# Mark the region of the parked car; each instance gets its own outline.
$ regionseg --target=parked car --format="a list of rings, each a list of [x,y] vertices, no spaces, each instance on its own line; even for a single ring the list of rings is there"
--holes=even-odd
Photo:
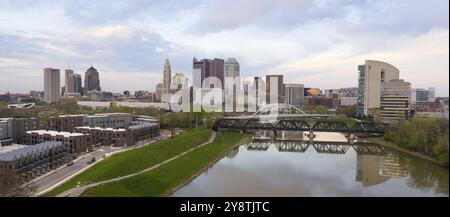
[[[74,164],[73,161],[69,161],[71,162],[67,163],[67,166],[72,166]]]
[[[97,160],[93,157],[92,159],[87,162],[87,164],[91,164],[95,162]]]

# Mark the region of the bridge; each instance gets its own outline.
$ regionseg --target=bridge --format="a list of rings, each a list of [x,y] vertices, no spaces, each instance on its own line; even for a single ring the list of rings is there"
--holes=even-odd
[[[316,141],[312,143],[306,141],[286,142],[254,141],[244,145],[247,150],[252,151],[267,151],[270,146],[275,146],[279,152],[295,152],[302,153],[306,151],[309,147],[313,147],[317,153],[332,154],[344,154],[351,148],[353,148],[357,154],[364,155],[386,155],[387,153],[383,146],[373,143],[353,143],[353,144],[346,142],[334,142],[330,141],[322,142],[318,142]]]
[[[272,131],[276,134],[277,131],[299,131],[322,132],[339,132],[351,134],[359,133],[362,134],[370,134],[383,135],[388,125],[368,121],[364,121],[353,118],[349,118],[337,115],[321,114],[308,114],[293,105],[283,104],[270,104],[265,106],[252,115],[232,117],[226,117],[216,120],[212,128],[215,131],[227,129],[231,129],[240,130],[244,132],[248,130],[263,130]]]

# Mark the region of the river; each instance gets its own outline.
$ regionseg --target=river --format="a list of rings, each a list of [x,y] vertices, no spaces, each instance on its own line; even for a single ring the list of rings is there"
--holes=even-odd
[[[315,137],[312,141],[284,142],[259,142],[255,141],[243,144],[230,151],[227,155],[190,182],[176,191],[172,196],[258,196],[377,196],[449,196],[449,176],[448,169],[418,158],[380,146],[361,146],[339,145],[348,140],[340,133],[315,133]],[[302,139],[307,134],[301,134]]]

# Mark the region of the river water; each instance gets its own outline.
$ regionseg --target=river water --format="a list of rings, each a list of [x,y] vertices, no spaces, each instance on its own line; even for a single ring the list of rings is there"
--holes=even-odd
[[[448,169],[406,154],[379,146],[361,146],[339,145],[347,141],[341,133],[315,133],[316,137],[312,141],[284,142],[259,142],[255,141],[243,144],[230,151],[227,155],[192,181],[175,192],[172,196],[330,196],[449,196],[449,176]],[[302,139],[307,134],[301,134]]]

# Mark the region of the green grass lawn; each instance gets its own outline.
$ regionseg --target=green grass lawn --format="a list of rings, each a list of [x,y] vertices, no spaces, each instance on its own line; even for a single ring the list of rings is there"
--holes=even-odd
[[[42,196],[55,196],[67,190],[76,186],[79,181],[82,185],[95,182],[107,180],[137,172],[148,168],[187,150],[191,148],[199,145],[205,142],[209,139],[210,133],[209,129],[202,128],[198,129],[189,130],[180,135],[170,139],[154,143],[144,147],[135,149],[114,155],[102,161],[65,183]]]
[[[191,177],[200,171],[211,162],[225,154],[232,147],[239,142],[242,137],[240,134],[234,133],[218,133],[215,141],[210,144],[206,145],[151,171],[132,177],[116,182],[95,187],[84,192],[83,196],[94,197],[131,197],[154,196],[167,196],[175,188],[185,183]]]

